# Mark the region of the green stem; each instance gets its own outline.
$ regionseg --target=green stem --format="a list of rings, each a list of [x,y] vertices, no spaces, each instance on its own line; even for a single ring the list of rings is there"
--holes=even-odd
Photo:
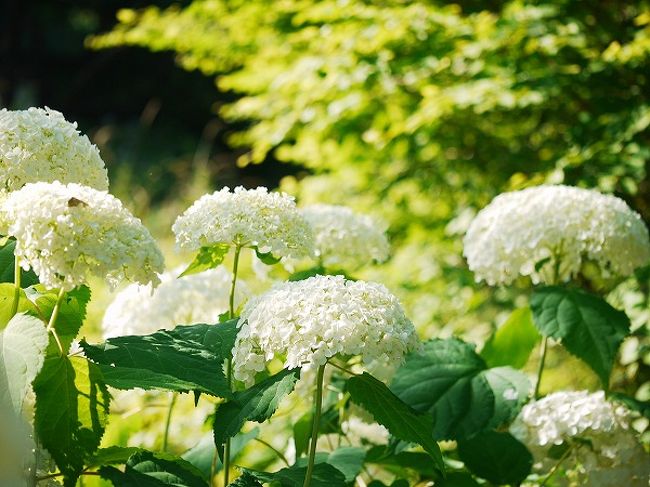
[[[537,378],[534,393],[534,398],[537,399],[539,398],[539,393],[541,382],[542,375],[544,367],[548,344],[548,337],[544,337],[541,347],[541,356],[537,374]]]
[[[17,312],[19,305],[20,296],[21,288],[21,270],[18,257],[15,257],[14,280],[14,295],[10,317],[13,317]]]
[[[56,331],[55,326],[61,304],[65,295],[64,289],[60,289],[59,293],[48,324],[47,329],[48,332],[52,332],[59,349],[62,355],[65,353],[61,342]]]
[[[178,393],[172,392],[171,399],[168,407],[163,437],[163,441],[162,448],[163,452],[167,452],[168,444],[169,433],[173,411],[178,397]]]
[[[235,311],[234,307],[237,276],[241,246],[235,246],[235,251],[233,263],[232,278],[229,300],[229,315],[230,319],[235,319]],[[229,480],[230,459],[231,451],[231,439],[227,438],[224,445],[224,456],[223,460],[224,478],[224,486],[228,486]],[[230,388],[232,383],[232,359],[229,357],[226,361],[226,375],[228,387]]]
[[[254,441],[256,441],[265,446],[274,452],[283,462],[287,467],[291,466],[284,454],[278,450],[269,443],[259,438],[253,438]]]
[[[316,381],[316,389],[314,397],[314,414],[312,420],[312,427],[310,449],[307,470],[304,481],[303,487],[310,487],[316,452],[322,405],[323,388],[323,384],[325,365],[321,365],[318,369]]]

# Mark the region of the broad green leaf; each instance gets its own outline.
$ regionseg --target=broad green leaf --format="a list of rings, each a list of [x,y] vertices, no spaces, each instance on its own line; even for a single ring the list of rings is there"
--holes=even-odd
[[[6,328],[0,332],[0,405],[11,408],[17,415],[21,414],[25,397],[28,392],[32,382],[42,368],[45,357],[45,352],[49,343],[49,335],[43,322],[37,318],[20,313],[14,316],[9,322]]]
[[[415,451],[404,451],[396,452],[388,446],[378,446],[373,447],[368,451],[365,459],[366,463],[373,463],[388,466],[414,470],[425,477],[440,480],[442,477],[427,453]]]
[[[190,463],[198,469],[206,480],[210,476],[212,469],[212,464],[216,450],[213,433],[208,431],[201,439],[198,444],[183,454],[182,458]],[[231,443],[231,460],[234,460],[248,443],[259,435],[259,428],[256,427],[245,433],[239,433],[232,438]],[[222,469],[222,463],[218,457],[214,470],[216,473]]]
[[[340,447],[330,453],[326,461],[328,464],[332,465],[338,470],[344,474],[346,482],[353,482],[362,470],[366,454],[366,452],[363,448],[357,447]]]
[[[392,391],[405,402],[420,412],[429,412],[432,418],[434,426],[433,430],[435,439],[449,439],[468,438],[483,430],[498,426],[516,415],[527,397],[529,388],[527,379],[524,374],[508,367],[501,367],[494,369],[487,369],[485,362],[475,351],[473,346],[458,339],[434,339],[425,343],[422,350],[408,355],[404,364],[397,372],[391,386]]]
[[[436,482],[436,487],[481,487],[481,485],[473,478],[471,474],[464,472],[449,472],[446,478],[441,480],[440,482]]]
[[[205,246],[200,248],[194,259],[185,270],[181,273],[179,277],[185,276],[198,273],[218,267],[223,261],[230,248],[229,244],[217,244],[212,246]]]
[[[307,467],[294,465],[290,467],[282,469],[274,473],[260,472],[248,469],[241,469],[260,482],[264,483],[272,481],[274,486],[285,487],[302,487]],[[343,487],[347,486],[344,474],[333,466],[328,463],[316,463],[313,468],[311,487]]]
[[[614,308],[601,298],[597,296],[578,289],[551,286],[534,290],[530,303],[533,314],[534,322],[543,335],[559,339],[570,352],[587,363],[598,375],[604,387],[608,388],[612,367],[620,345],[629,332],[630,322],[625,313]]]
[[[0,329],[6,326],[12,317],[11,313],[15,296],[15,289],[13,284],[5,283],[0,283]],[[36,315],[36,309],[32,302],[27,297],[24,290],[19,290],[19,302],[17,310],[17,313],[27,313]]]
[[[15,257],[14,253],[16,242],[14,239],[9,239],[5,244],[0,247],[0,283],[14,283],[15,273]],[[38,283],[38,277],[31,269],[28,271],[21,269],[21,286],[23,289]]]
[[[110,447],[98,449],[92,457],[86,461],[86,468],[94,468],[102,466],[120,464],[125,464],[130,457],[136,453],[143,450],[136,447],[132,447],[110,446]]]
[[[307,412],[294,423],[293,430],[293,438],[296,451],[296,457],[300,457],[302,454],[307,452],[311,435],[312,420],[313,412]],[[339,414],[337,405],[333,405],[323,411],[320,418],[319,434],[336,433],[340,433],[339,422]]]
[[[252,475],[248,472],[244,471],[236,480],[230,483],[228,487],[263,487],[263,485]]]
[[[216,324],[197,324],[186,326],[178,326],[173,330],[174,336],[186,340],[197,342],[207,349],[224,358],[232,358],[232,352],[238,331],[237,325],[238,318],[226,321]]]
[[[64,485],[73,486],[82,470],[86,459],[92,456],[97,449],[104,431],[110,397],[103,382],[98,368],[81,356],[69,358],[55,353],[46,357],[42,370],[34,381],[34,389],[36,396],[35,423],[36,432],[43,445],[52,456],[64,476]]]
[[[262,423],[272,416],[283,398],[293,390],[295,384],[299,377],[299,368],[290,370],[284,370],[244,391],[235,392],[231,400],[219,406],[215,414],[214,423],[214,438],[217,445],[223,445],[228,437],[232,437],[238,433],[246,421],[253,421]]]
[[[281,259],[273,256],[271,252],[263,253],[258,250],[256,246],[255,248],[255,252],[258,259],[262,262],[267,265],[273,265],[278,263]]]
[[[506,366],[511,366],[518,369],[523,367],[527,362],[530,354],[540,339],[539,333],[533,323],[530,307],[515,309],[510,316],[494,333],[485,345],[480,354],[489,367]]]
[[[207,482],[198,475],[193,466],[184,460],[167,455],[154,454],[147,451],[139,451],[130,457],[123,472],[113,467],[106,466],[99,469],[101,477],[112,482],[115,486],[126,487],[159,487],[163,486],[186,487],[208,487]]]
[[[419,413],[400,399],[384,384],[365,372],[359,376],[354,376],[347,380],[347,388],[352,401],[360,405],[374,416],[374,420],[386,427],[392,435],[404,441],[420,444],[432,458],[438,470],[444,473],[444,465],[439,447],[433,436],[433,421],[429,415]]]
[[[289,281],[298,281],[306,279],[313,277],[317,275],[325,275],[325,269],[321,266],[317,266],[306,270],[298,271],[290,275],[288,278]]]
[[[163,330],[144,336],[128,336],[109,339],[103,344],[91,345],[84,341],[80,342],[87,356],[100,366],[107,384],[119,389],[129,389],[133,388],[170,390],[184,392],[193,390],[217,396],[228,398],[232,395],[221,366],[226,358],[198,341],[183,339],[184,331],[179,332]]]
[[[507,432],[486,431],[467,440],[458,441],[458,452],[461,459],[469,470],[479,477],[483,478],[496,485],[519,485],[528,475],[531,471],[533,459],[531,454],[524,445]]]

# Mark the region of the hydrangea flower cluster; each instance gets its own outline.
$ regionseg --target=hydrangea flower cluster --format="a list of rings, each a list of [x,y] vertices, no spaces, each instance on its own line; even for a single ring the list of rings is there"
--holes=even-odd
[[[248,190],[240,186],[231,191],[226,187],[212,194],[202,196],[176,220],[172,228],[179,248],[189,250],[197,250],[201,247],[218,244],[224,244],[256,248],[262,253],[270,253],[277,258],[301,258],[313,254],[313,240],[311,230],[296,208],[294,198],[284,193],[271,193],[264,187]]]
[[[69,123],[60,112],[48,108],[42,109],[33,107],[26,110],[12,111],[4,109],[0,110],[0,190],[11,192],[19,189],[27,183],[58,181],[64,183],[74,182],[102,190],[108,190],[107,171],[96,146],[91,143],[87,136],[79,133],[76,123]]]
[[[357,214],[347,207],[334,205],[316,204],[301,209],[301,213],[310,225],[314,234],[316,256],[320,258],[324,266],[329,268],[354,269],[376,262],[383,262],[388,258],[389,250],[389,244],[385,233],[385,229],[380,226],[369,216]]]
[[[154,289],[149,285],[131,284],[119,293],[107,308],[102,321],[103,337],[108,338],[127,335],[145,335],[161,329],[173,329],[177,324],[217,323],[220,315],[229,310],[229,297],[232,274],[222,267],[178,278],[182,268],[160,275],[161,283]],[[238,280],[235,297],[236,308],[245,300],[249,293],[244,281]]]
[[[650,261],[650,241],[647,229],[640,216],[621,199],[595,191],[559,185],[545,185],[499,195],[475,217],[466,234],[464,241],[464,254],[477,280],[484,280],[490,285],[510,283],[520,275],[530,277],[533,283],[543,282],[549,284],[566,281],[578,274],[587,262],[595,262],[603,278],[628,276],[636,268]]]
[[[250,300],[244,308],[238,324],[240,328],[233,352],[234,377],[248,384],[253,382],[256,373],[262,371],[271,359],[283,356],[285,368],[303,367],[312,368],[324,365],[329,358],[339,354],[346,356],[361,355],[364,363],[381,362],[399,363],[407,352],[416,347],[418,340],[413,324],[407,319],[396,297],[381,284],[359,281],[350,281],[340,276],[317,276],[301,281],[280,283],[264,294]]]
[[[114,285],[123,278],[144,284],[151,282],[158,283],[157,272],[162,272],[164,265],[163,258],[149,231],[114,197],[108,193],[74,183],[65,185],[58,182],[48,183],[31,183],[9,194],[3,206],[3,217],[7,223],[8,235],[17,238],[15,253],[24,269],[32,268],[38,276],[41,283],[48,288],[62,288],[66,291],[86,283],[90,275],[106,278],[110,285]]]
[[[557,463],[557,458],[548,458],[549,450],[552,446],[566,444],[573,448],[569,458],[564,462],[574,478],[579,479],[581,485],[615,486],[624,485],[628,486],[646,485],[650,476],[650,464],[644,451],[638,442],[629,426],[630,412],[623,406],[608,402],[603,391],[592,393],[585,391],[560,391],[524,406],[519,415],[510,427],[510,432],[527,446],[535,458],[542,466],[542,470],[547,470]]]

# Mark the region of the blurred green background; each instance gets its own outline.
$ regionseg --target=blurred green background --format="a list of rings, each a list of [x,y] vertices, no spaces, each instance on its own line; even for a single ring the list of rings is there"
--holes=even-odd
[[[398,294],[423,337],[460,335],[480,345],[515,305],[525,305],[528,286],[524,281],[509,289],[493,289],[475,282],[462,257],[462,236],[473,215],[499,193],[545,182],[592,187],[618,195],[650,221],[650,80],[650,7],[647,1],[421,1],[299,0],[91,1],[5,0],[0,15],[0,105],[16,109],[46,105],[61,111],[99,146],[111,177],[111,190],[151,227],[173,264],[182,259],[174,254],[170,226],[181,211],[202,193],[227,185],[279,187],[297,196],[301,204],[317,201],[344,204],[388,222],[393,254],[388,264],[365,270],[360,277],[381,281]],[[650,275],[646,268],[621,286],[609,299],[632,314],[636,333],[623,348],[622,364],[614,377],[614,387],[646,399],[650,397],[648,328]],[[594,376],[567,354],[552,354],[549,387],[596,385]],[[100,292],[94,300],[95,321],[110,298]]]

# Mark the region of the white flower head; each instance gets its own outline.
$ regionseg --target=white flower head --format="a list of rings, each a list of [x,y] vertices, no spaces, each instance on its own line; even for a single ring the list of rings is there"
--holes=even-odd
[[[294,198],[284,193],[269,192],[264,186],[249,190],[239,186],[232,193],[228,187],[201,197],[177,219],[172,228],[176,236],[177,246],[182,249],[197,250],[201,247],[219,244],[237,245],[244,247],[255,247],[262,253],[270,253],[277,258],[301,258],[313,254],[313,239],[311,230],[296,208]]]
[[[594,263],[604,278],[629,276],[637,267],[647,264],[650,259],[650,241],[647,229],[640,216],[621,199],[595,191],[560,185],[544,185],[499,195],[477,215],[467,232],[464,241],[464,254],[477,280],[484,280],[490,285],[510,283],[519,276],[529,276],[534,283],[542,282],[550,284],[569,280],[580,272],[587,263]]]
[[[355,213],[350,208],[334,205],[317,204],[308,206],[301,209],[302,214],[312,228],[314,235],[316,253],[325,267],[347,269],[353,270],[375,262],[381,263],[387,259],[389,254],[389,245],[384,228],[368,216]]]
[[[17,238],[15,253],[24,269],[32,268],[38,276],[41,283],[48,288],[61,288],[68,290],[86,283],[90,275],[106,278],[110,285],[115,285],[121,278],[145,284],[158,282],[157,272],[162,272],[164,266],[163,257],[149,231],[114,197],[106,192],[73,183],[65,185],[58,182],[48,183],[31,183],[9,194],[4,203],[4,211],[8,224],[8,235]]]
[[[286,368],[302,367],[313,368],[324,365],[329,358],[339,354],[343,356],[353,356],[360,355],[365,363],[386,362],[400,362],[406,353],[417,345],[418,339],[413,325],[405,315],[397,299],[381,284],[359,281],[350,281],[341,276],[316,276],[301,281],[280,283],[264,294],[250,300],[243,309],[238,325],[240,329],[233,352],[234,377],[249,384],[253,382],[256,373],[263,370],[268,362],[275,357],[282,357]]]
[[[128,335],[145,335],[161,329],[169,330],[180,324],[186,325],[200,323],[218,323],[220,315],[228,311],[230,289],[232,274],[222,267],[178,278],[182,268],[160,275],[161,283],[154,289],[149,285],[131,284],[119,293],[107,308],[102,323],[103,334],[104,338]],[[247,285],[241,279],[237,281],[235,296],[235,306],[239,307],[249,294]]]
[[[107,171],[96,146],[92,144],[86,135],[82,135],[77,129],[77,124],[66,121],[60,112],[46,108],[32,108],[25,110],[12,111],[4,109],[0,110],[0,190],[14,191],[31,182],[48,182],[59,181],[63,183],[75,182],[101,190],[108,190]]]

